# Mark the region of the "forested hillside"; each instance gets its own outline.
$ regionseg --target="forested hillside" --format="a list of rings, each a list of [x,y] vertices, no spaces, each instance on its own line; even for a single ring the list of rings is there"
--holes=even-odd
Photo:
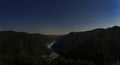
[[[62,56],[60,57],[63,57],[67,59],[80,59],[82,60],[93,61],[94,63],[101,64],[115,62],[120,60],[120,50],[119,52],[120,48],[120,27],[116,26],[113,26],[115,27],[104,29],[97,29],[89,31],[83,32],[79,32],[75,33],[75,32],[70,33],[62,38],[62,39],[55,43],[55,45],[53,45],[53,49],[59,54]]]
[[[32,34],[23,32],[5,31],[1,31],[0,34],[0,65],[120,65],[120,44],[120,27],[116,26],[113,27],[105,29],[96,29],[84,32],[72,32],[66,35],[60,36],[48,35],[36,34]],[[50,59],[50,54],[51,56],[52,52],[56,52],[60,56],[54,59]],[[56,41],[52,47],[52,49],[47,48],[47,45],[54,41]]]

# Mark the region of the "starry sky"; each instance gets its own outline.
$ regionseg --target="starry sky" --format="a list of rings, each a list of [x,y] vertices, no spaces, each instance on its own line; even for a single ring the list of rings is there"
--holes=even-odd
[[[20,31],[32,33],[52,34],[64,34],[68,33],[72,31],[84,31],[93,29],[98,28],[111,27],[116,25],[120,26],[120,0],[0,0],[0,30],[2,31],[11,30],[16,31]]]

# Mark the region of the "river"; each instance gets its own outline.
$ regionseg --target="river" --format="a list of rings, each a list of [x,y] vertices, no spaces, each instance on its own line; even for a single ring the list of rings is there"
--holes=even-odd
[[[54,45],[56,41],[54,41],[47,45],[47,47],[51,50],[52,50],[52,52],[49,56],[50,59],[53,60],[60,56],[60,55],[53,51],[55,50],[53,50],[52,49],[52,45]]]

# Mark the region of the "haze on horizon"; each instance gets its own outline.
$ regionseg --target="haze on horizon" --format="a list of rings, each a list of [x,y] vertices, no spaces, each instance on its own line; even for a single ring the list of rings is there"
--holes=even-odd
[[[116,25],[120,26],[120,1],[118,0],[0,0],[0,30],[8,30],[21,31],[33,33],[53,34],[65,34],[72,31],[81,31],[88,30],[96,28],[100,28],[109,27]]]

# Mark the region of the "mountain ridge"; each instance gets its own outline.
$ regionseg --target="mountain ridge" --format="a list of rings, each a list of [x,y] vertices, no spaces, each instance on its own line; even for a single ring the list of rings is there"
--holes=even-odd
[[[119,57],[120,53],[119,51],[120,47],[119,48],[120,44],[120,27],[118,26],[113,26],[115,27],[111,27],[104,29],[96,29],[84,32],[80,32],[74,33],[76,32],[69,33],[69,34],[65,36],[54,44],[52,48],[53,48],[54,51],[61,55],[61,57],[74,59],[78,59],[78,58],[82,60],[95,61],[93,62],[99,63],[110,62],[118,60],[120,60],[120,55]]]

